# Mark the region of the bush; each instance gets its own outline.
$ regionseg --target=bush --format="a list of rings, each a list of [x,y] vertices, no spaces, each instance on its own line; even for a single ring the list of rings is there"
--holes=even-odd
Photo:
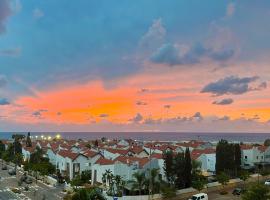
[[[263,170],[260,174],[263,176],[267,176],[270,175],[270,170]]]
[[[229,193],[227,191],[223,190],[221,192],[220,190],[220,195],[227,195]]]
[[[166,186],[168,185],[164,186],[161,188],[161,191],[163,199],[165,199],[172,198],[176,196],[176,189],[174,187]]]
[[[20,190],[16,188],[12,188],[11,190],[12,192],[20,194],[22,192]]]

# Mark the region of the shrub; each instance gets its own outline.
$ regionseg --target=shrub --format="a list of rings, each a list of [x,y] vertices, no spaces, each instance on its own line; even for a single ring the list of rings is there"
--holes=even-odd
[[[220,190],[220,195],[227,195],[229,193],[227,191],[223,190],[221,192]]]

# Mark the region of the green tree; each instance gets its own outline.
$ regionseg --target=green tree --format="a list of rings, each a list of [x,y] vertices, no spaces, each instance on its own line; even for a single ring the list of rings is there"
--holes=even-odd
[[[235,174],[235,157],[234,146],[233,144],[229,144],[228,141],[221,139],[217,145],[216,150],[216,170],[217,174],[222,173],[220,172],[225,172],[230,175]]]
[[[192,187],[200,192],[200,191],[204,189],[206,184],[207,184],[207,182],[206,178],[201,175],[197,175],[196,180],[195,178],[192,182]]]
[[[223,190],[225,187],[225,185],[227,185],[229,181],[229,177],[226,173],[222,172],[221,173],[217,175],[217,178],[218,182],[222,184]]]
[[[114,178],[114,182],[116,187],[116,194],[114,195],[118,196],[122,196],[123,194],[123,193],[125,182],[120,175],[116,175]]]
[[[172,198],[176,197],[176,191],[175,187],[174,187],[170,185],[166,185],[165,183],[165,185],[161,187],[161,192],[163,199],[174,199]]]
[[[30,135],[30,132],[28,132],[26,140],[26,147],[32,147],[32,143]]]
[[[195,177],[199,174],[201,174],[201,164],[202,166],[201,162],[196,160],[192,160],[192,177]]]
[[[185,152],[185,160],[184,173],[183,175],[185,183],[185,187],[187,188],[191,186],[192,178],[191,171],[192,173],[192,166],[190,152],[188,147]]]
[[[239,172],[239,178],[244,181],[244,188],[245,186],[246,181],[250,176],[250,175],[248,171],[244,170],[243,170]]]
[[[184,175],[185,171],[185,158],[183,153],[178,153],[173,159],[173,181],[175,178],[175,184],[176,188],[184,188],[185,186],[185,180]]]
[[[174,164],[174,160],[173,153],[172,151],[166,151],[166,153],[165,151],[163,155],[164,163],[164,169],[167,180],[169,184],[173,185],[175,180]]]
[[[242,199],[245,200],[266,200],[270,198],[269,192],[269,188],[266,186],[262,184],[258,183],[254,184],[248,189],[246,193],[243,194]]]
[[[236,173],[235,175],[238,175],[238,173],[241,169],[241,149],[239,144],[235,144],[234,147],[234,161]]]
[[[141,195],[143,190],[145,189],[145,174],[140,172],[136,172],[133,174],[134,180],[131,181],[132,185],[132,190],[136,190],[139,191],[139,195]]]
[[[150,192],[152,194],[159,193],[160,191],[161,184],[161,180],[159,176],[159,169],[155,168],[151,169],[148,173],[148,178],[146,180],[146,184],[147,188]]]
[[[270,146],[270,139],[266,139],[264,142],[264,146]]]

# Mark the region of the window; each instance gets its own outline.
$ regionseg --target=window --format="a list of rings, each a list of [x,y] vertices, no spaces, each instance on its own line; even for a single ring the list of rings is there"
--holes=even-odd
[[[202,197],[201,195],[201,199],[204,199],[204,194]]]
[[[258,161],[258,156],[256,157],[257,159]]]
[[[263,159],[263,156],[261,156],[261,159]]]
[[[245,156],[245,159],[247,159],[247,156]]]

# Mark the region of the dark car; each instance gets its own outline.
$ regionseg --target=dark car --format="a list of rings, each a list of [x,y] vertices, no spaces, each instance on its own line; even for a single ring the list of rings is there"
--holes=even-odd
[[[5,165],[3,165],[2,168],[2,170],[7,170],[7,166]]]
[[[8,169],[8,174],[11,175],[16,175],[16,173],[15,169],[10,169],[9,171]]]
[[[239,188],[235,188],[232,193],[234,195],[241,195],[242,192],[243,194],[243,189]]]

